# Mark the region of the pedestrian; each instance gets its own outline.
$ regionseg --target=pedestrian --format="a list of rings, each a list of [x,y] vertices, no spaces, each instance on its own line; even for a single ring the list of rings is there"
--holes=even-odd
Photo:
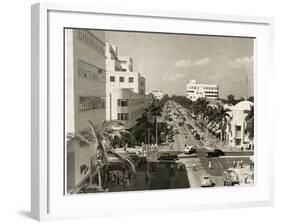
[[[196,170],[196,166],[194,162],[193,162],[192,166],[194,171]]]
[[[127,178],[125,184],[126,182],[126,187],[129,187],[130,185],[130,180],[131,179]]]
[[[236,162],[237,161],[233,160],[233,168],[236,168]]]
[[[146,171],[145,174],[145,178],[147,184],[149,180],[149,175]]]
[[[242,158],[240,162],[241,168],[243,168],[243,162]]]
[[[248,175],[246,174],[244,174],[244,183],[246,184],[248,181]]]
[[[210,161],[209,160],[208,165],[209,169],[212,169],[212,162]]]
[[[238,159],[237,163],[237,167],[238,169],[240,165],[240,161]]]

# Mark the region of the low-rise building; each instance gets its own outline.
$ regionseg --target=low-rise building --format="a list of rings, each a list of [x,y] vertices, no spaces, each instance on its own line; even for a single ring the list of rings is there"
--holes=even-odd
[[[136,121],[142,114],[149,105],[151,101],[151,99],[150,95],[146,95],[140,94],[134,92],[129,89],[123,88],[116,88],[111,91],[110,96],[110,108],[109,108],[111,112],[110,115],[111,115],[110,120],[116,120],[120,121],[124,124],[127,129],[129,129],[135,126],[137,122]]]
[[[195,101],[200,98],[204,98],[210,100],[218,99],[219,95],[219,89],[218,85],[210,84],[200,84],[195,81],[197,80],[190,80],[190,81],[186,86],[186,97],[191,100],[194,101]]]
[[[251,106],[255,105],[252,102],[248,101],[242,101],[233,106],[227,108],[231,109],[229,113],[231,118],[230,121],[230,125],[228,126],[227,133],[228,144],[231,146],[237,147],[241,149],[245,149],[247,148],[252,149],[253,147],[253,140],[249,138],[249,134],[245,133],[246,123],[245,119],[247,115],[248,114],[244,111],[251,111]]]

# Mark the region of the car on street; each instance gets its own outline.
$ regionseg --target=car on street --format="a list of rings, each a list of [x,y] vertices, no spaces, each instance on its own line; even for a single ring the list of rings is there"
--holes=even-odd
[[[174,134],[179,134],[179,130],[178,129],[174,129]]]
[[[181,121],[177,124],[179,124],[179,126],[183,126],[185,124]]]
[[[200,140],[201,138],[199,134],[197,132],[195,135],[194,133],[194,137],[196,140]]]
[[[168,136],[170,137],[168,137],[168,142],[174,142],[174,141],[173,137]]]
[[[200,181],[201,187],[212,187],[213,185],[213,183],[210,175],[204,175],[200,177]]]
[[[215,157],[224,156],[224,152],[220,149],[209,149],[207,152],[207,156],[210,157]]]
[[[192,133],[193,135],[197,133],[198,132],[194,129],[192,129],[191,131],[191,135]]]
[[[196,153],[197,149],[198,148],[194,145],[189,145],[191,146],[186,146],[184,150],[184,153],[187,154],[191,154]]]
[[[177,154],[171,153],[160,153],[160,154],[157,159],[158,160],[162,161],[160,160],[170,161],[174,161],[178,159]]]

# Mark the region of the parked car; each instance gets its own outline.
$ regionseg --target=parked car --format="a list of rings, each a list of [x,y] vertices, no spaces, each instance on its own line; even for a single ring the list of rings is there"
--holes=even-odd
[[[174,141],[173,137],[168,136],[170,137],[168,137],[168,142],[174,142]]]
[[[191,154],[196,153],[197,149],[198,148],[194,145],[189,145],[191,146],[187,146],[184,150],[184,153],[187,154]]]
[[[192,129],[191,132],[191,134],[195,135],[197,132],[195,129]]]
[[[157,160],[164,160],[173,161],[178,159],[177,154],[167,153],[161,153],[160,156],[158,156]]]
[[[210,150],[207,152],[207,156],[210,157],[215,157],[224,156],[224,152],[222,150],[218,149],[212,149],[214,150]]]
[[[196,140],[200,140],[201,138],[199,134],[197,132],[195,135],[194,133],[194,137]]]
[[[200,179],[201,187],[212,187],[213,185],[213,183],[210,175],[204,175],[200,177]]]

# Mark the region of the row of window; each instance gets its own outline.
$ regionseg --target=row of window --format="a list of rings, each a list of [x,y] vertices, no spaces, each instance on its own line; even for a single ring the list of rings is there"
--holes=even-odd
[[[117,119],[121,121],[125,121],[129,120],[129,114],[127,113],[118,113],[117,115]]]
[[[121,107],[128,107],[129,105],[129,100],[127,99],[118,99],[117,102],[118,106]]]
[[[204,86],[203,89],[206,90],[217,90],[220,88],[216,87],[212,87]],[[190,86],[187,88],[192,89],[197,89],[198,90],[202,88],[202,86]]]
[[[81,60],[79,60],[78,63],[78,75],[80,78],[84,78],[90,80],[94,80],[105,81],[106,79],[105,71],[102,69],[98,67],[85,62]]]
[[[125,77],[124,76],[120,76],[119,78],[119,82],[125,82]],[[110,82],[115,82],[116,78],[115,76],[110,76]],[[128,80],[129,83],[133,83],[134,81],[134,77],[129,77]]]
[[[82,41],[94,47],[99,52],[103,55],[105,55],[105,47],[103,42],[101,41],[94,35],[88,31],[84,30],[79,30],[78,33],[78,38]]]
[[[80,106],[80,111],[85,111],[89,110],[105,108],[106,106],[106,104],[105,97],[91,97],[87,96],[85,97],[81,97],[79,98]]]
[[[204,96],[209,97],[218,97],[218,94],[207,94]]]
[[[218,94],[218,92],[216,91],[205,91],[205,94]]]

